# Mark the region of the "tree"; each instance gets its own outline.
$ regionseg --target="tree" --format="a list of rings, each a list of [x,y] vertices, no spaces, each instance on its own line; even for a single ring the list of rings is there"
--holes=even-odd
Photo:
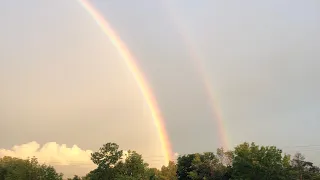
[[[143,161],[142,155],[141,155],[134,151],[128,151],[124,161],[122,161],[123,151],[119,150],[119,146],[114,143],[107,143],[100,148],[98,152],[92,153],[92,160],[98,167],[89,173],[86,177],[87,179],[94,180],[114,179],[121,180],[123,179],[136,180],[155,178],[156,176],[155,171],[149,171],[148,164]]]
[[[169,162],[168,166],[162,166],[160,173],[158,177],[161,180],[176,180],[177,178],[176,171],[177,173],[177,166],[174,161],[169,161]]]
[[[161,174],[161,171],[156,168],[150,168],[146,169],[146,176],[148,180],[158,180],[162,178],[160,178]]]
[[[243,143],[238,146],[232,151],[226,151],[222,148],[217,149],[216,154],[212,152],[197,153],[180,156],[176,164],[172,161],[166,166],[162,166],[161,170],[154,168],[149,168],[147,163],[145,163],[141,155],[134,151],[129,151],[122,160],[123,151],[119,150],[119,146],[114,143],[107,143],[101,147],[98,151],[91,154],[91,159],[98,167],[82,178],[76,175],[68,180],[176,180],[180,179],[185,180],[263,180],[320,180],[320,168],[316,166],[311,162],[306,160],[304,156],[300,153],[294,154],[292,161],[290,156],[282,153],[282,151],[274,146],[259,146],[254,143]],[[4,157],[0,159],[0,180],[62,180],[63,174],[57,173],[53,166],[39,163],[36,157],[26,159],[22,159],[11,157]]]
[[[206,152],[201,154],[199,153],[191,154],[182,156],[178,158],[177,171],[177,177],[178,179],[195,180],[205,179],[210,180],[223,179],[225,176],[228,170],[228,168],[221,162],[219,160],[215,154],[211,152]]]
[[[123,150],[119,150],[119,146],[115,143],[107,143],[100,148],[98,152],[95,152],[91,154],[91,159],[93,162],[95,164],[101,167],[107,167],[109,168],[115,166],[121,159],[123,154]]]
[[[2,167],[4,174],[3,172],[4,179],[9,180],[20,180],[27,179],[28,177],[28,170],[27,161],[22,159],[14,158],[6,156],[0,159],[0,163]]]
[[[69,178],[66,180],[81,180],[83,179],[78,176],[76,175],[75,174],[73,178]]]
[[[218,148],[216,152],[218,160],[220,161],[218,162],[227,167],[228,167],[232,165],[232,160],[233,162],[234,155],[232,151],[224,151],[224,149],[222,148]]]
[[[195,154],[187,154],[189,155],[185,155],[178,157],[177,170],[177,178],[180,179],[190,180],[189,173],[193,171],[195,169],[192,166],[192,162],[195,157]]]
[[[273,146],[268,146],[264,147],[264,146],[259,147],[252,142],[250,146],[248,143],[243,143],[235,148],[234,154],[233,165],[233,171],[232,178],[236,179],[269,180],[287,179],[288,175],[288,170],[286,166],[287,160],[288,159],[287,155],[282,156],[282,151]]]
[[[0,180],[54,180],[62,180],[62,178],[63,174],[61,174],[57,173],[55,169],[51,166],[44,165],[44,164],[40,165],[35,157],[28,159],[25,160],[17,158],[14,158],[6,156],[7,157],[0,158]]]
[[[7,169],[2,165],[0,165],[0,180],[5,180],[5,177],[7,173]]]
[[[305,161],[305,157],[300,153],[296,153],[294,156],[294,157],[291,162],[293,171],[293,176],[298,178],[301,179],[309,180],[314,179],[320,179],[320,171],[319,167],[315,166],[314,166],[312,162]]]
[[[114,168],[117,164],[122,159],[123,151],[119,150],[119,146],[115,143],[107,143],[102,146],[98,151],[91,154],[91,158],[92,162],[98,166],[95,170],[91,171],[87,176],[89,179],[94,180],[103,180],[114,179],[116,175],[115,169]]]
[[[149,165],[143,162],[142,155],[141,155],[134,151],[131,151],[129,150],[126,158],[124,163],[122,162],[118,163],[115,167],[115,168],[117,172],[117,179],[126,179],[124,178],[131,179],[145,179],[146,177],[146,170],[148,166]]]
[[[40,168],[40,172],[41,172],[39,177],[41,177],[38,179],[53,180],[62,180],[63,178],[63,174],[60,173],[60,174],[56,172],[56,169],[55,171],[54,167],[46,165],[45,166],[44,164],[39,167]]]

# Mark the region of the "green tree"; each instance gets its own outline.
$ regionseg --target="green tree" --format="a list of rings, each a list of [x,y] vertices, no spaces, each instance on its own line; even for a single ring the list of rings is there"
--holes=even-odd
[[[214,153],[210,152],[206,152],[201,154],[197,153],[193,154],[185,155],[178,158],[177,171],[177,177],[178,179],[189,180],[200,180],[204,179],[209,180],[223,179],[229,169],[223,164],[224,163],[219,161],[219,159]]]
[[[233,173],[232,175],[233,179],[241,179],[264,180],[274,180],[287,179],[288,176],[287,161],[288,158],[287,155],[282,156],[282,151],[273,146],[268,146],[264,147],[264,146],[259,147],[253,143],[250,145],[247,143],[243,143],[235,148],[234,154],[233,165]]]
[[[35,157],[25,160],[17,158],[14,158],[6,156],[7,157],[0,158],[0,179],[7,180],[62,180],[62,174],[57,173],[55,169],[51,166],[44,165],[44,164],[40,165]]]
[[[20,180],[29,179],[29,175],[28,177],[30,171],[28,171],[27,161],[22,159],[14,158],[6,156],[0,159],[0,163],[2,166],[5,173],[4,176],[3,174],[5,180]]]
[[[320,179],[320,171],[319,167],[313,165],[313,163],[305,160],[305,157],[300,153],[296,153],[293,158],[291,162],[293,171],[293,177],[301,179],[308,180]]]
[[[187,180],[191,180],[190,176],[189,178],[189,173],[193,171],[194,171],[194,169],[192,165],[192,162],[196,155],[194,154],[188,154],[186,155],[185,155],[178,157],[177,170],[177,178],[183,180],[183,179]]]
[[[156,168],[147,168],[146,171],[146,176],[148,180],[159,180],[161,175],[161,171],[160,171]]]
[[[120,179],[126,179],[124,178],[131,179],[146,179],[146,171],[148,167],[148,164],[144,163],[142,156],[143,155],[141,155],[134,151],[128,151],[128,153],[125,159],[125,163],[121,162],[116,165],[115,168],[117,172],[117,178]]]
[[[63,174],[61,173],[57,173],[55,169],[54,168],[54,167],[46,165],[45,166],[44,164],[39,167],[40,168],[40,172],[41,172],[39,176],[39,180],[62,180],[63,178]]]
[[[107,143],[102,146],[98,151],[91,154],[91,158],[92,162],[98,166],[95,170],[91,171],[86,177],[92,180],[105,180],[114,179],[116,175],[116,172],[114,168],[121,159],[123,154],[123,150],[119,150],[119,146],[115,143]]]
[[[69,178],[66,180],[82,180],[84,178],[80,178],[77,174],[76,176],[75,174],[73,178]]]
[[[121,159],[123,154],[123,150],[119,150],[119,146],[115,143],[106,143],[108,144],[104,144],[98,151],[91,154],[91,159],[93,162],[95,164],[101,167],[107,167],[109,168],[115,166]]]
[[[160,179],[163,180],[177,180],[177,173],[176,175],[177,170],[177,166],[174,161],[169,161],[168,166],[162,166],[160,175]]]
[[[219,160],[219,164],[220,164],[227,167],[232,166],[232,162],[234,157],[234,155],[233,151],[224,151],[224,149],[222,148],[218,148],[216,152],[218,160]]]
[[[2,165],[0,165],[0,180],[5,180],[5,177],[7,173],[7,169]]]

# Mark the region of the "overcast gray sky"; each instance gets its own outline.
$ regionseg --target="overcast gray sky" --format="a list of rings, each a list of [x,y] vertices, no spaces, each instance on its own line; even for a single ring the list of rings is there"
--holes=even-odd
[[[203,64],[213,89],[216,105],[221,109],[222,119],[230,146],[234,146],[244,141],[253,141],[265,145],[276,145],[288,152],[302,151],[306,156],[320,164],[320,159],[315,154],[319,152],[319,147],[300,148],[294,146],[307,145],[320,145],[319,121],[320,115],[320,80],[320,23],[320,1],[242,1],[189,1],[183,0],[173,1],[106,1],[96,0],[92,2],[109,22],[127,45],[136,58],[154,92],[167,126],[167,131],[173,147],[173,151],[181,154],[199,151],[213,151],[222,144],[218,136],[218,127],[200,76],[194,64],[194,59]],[[115,48],[84,9],[75,1],[47,1],[35,0],[26,2],[13,0],[1,1],[0,12],[0,49],[0,118],[1,122],[0,141],[0,148],[9,149],[13,146],[35,141],[41,145],[50,142],[71,146],[75,144],[80,148],[94,150],[106,142],[117,142],[124,149],[134,149],[144,154],[150,162],[161,164],[157,156],[161,156],[161,145],[149,111],[133,78]]]

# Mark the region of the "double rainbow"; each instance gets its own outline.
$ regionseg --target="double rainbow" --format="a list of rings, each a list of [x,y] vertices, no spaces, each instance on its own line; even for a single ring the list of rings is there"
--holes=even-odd
[[[115,32],[111,27],[107,21],[99,12],[89,1],[85,0],[78,0],[82,6],[91,16],[96,22],[118,51],[121,56],[125,62],[128,68],[132,73],[147,103],[149,108],[159,135],[162,146],[162,150],[166,164],[171,160],[172,156],[172,151],[170,143],[165,127],[163,119],[161,117],[160,111],[157,104],[156,100],[149,87],[146,81],[142,72],[137,65],[136,61],[126,46]]]

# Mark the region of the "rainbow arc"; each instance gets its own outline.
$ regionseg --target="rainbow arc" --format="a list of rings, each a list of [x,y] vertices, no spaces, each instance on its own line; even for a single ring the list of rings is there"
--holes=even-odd
[[[161,116],[161,113],[156,100],[147,82],[145,77],[140,69],[137,64],[135,59],[121,39],[112,28],[108,22],[90,2],[86,0],[78,0],[79,2],[97,23],[103,32],[109,39],[118,51],[122,58],[125,62],[128,68],[133,75],[136,82],[140,89],[149,108],[151,112],[152,117],[158,132],[161,144],[162,144],[162,151],[164,155],[165,161],[167,164],[172,158],[172,151],[169,139],[166,130],[164,121]]]

